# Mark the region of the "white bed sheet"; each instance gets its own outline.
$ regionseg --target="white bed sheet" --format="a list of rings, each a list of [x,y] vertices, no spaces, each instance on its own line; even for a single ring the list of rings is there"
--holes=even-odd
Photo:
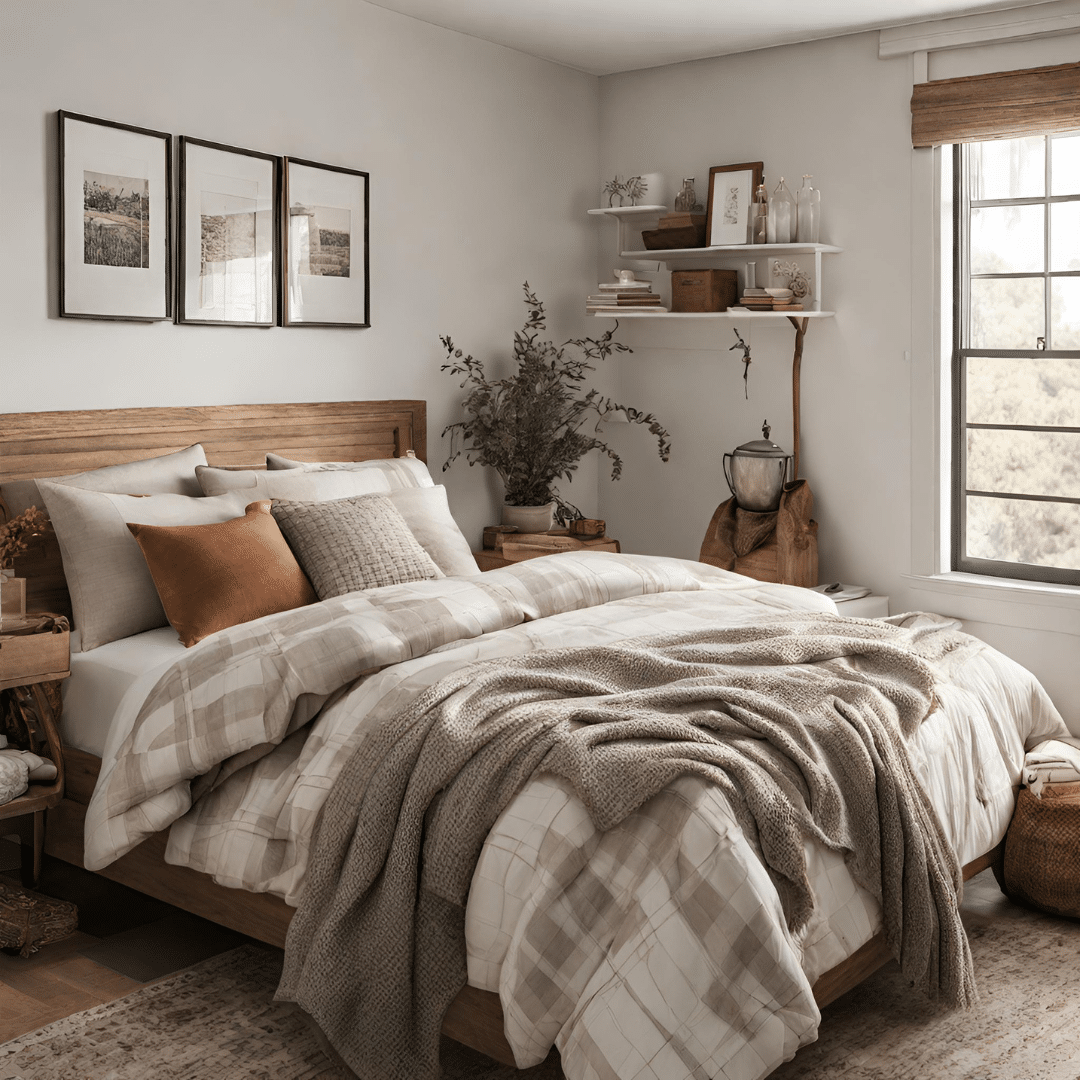
[[[108,643],[86,652],[73,652],[71,656],[71,677],[62,683],[63,703],[60,732],[64,744],[99,757],[103,756],[111,727],[126,694],[138,683],[142,688],[143,698],[156,680],[159,672],[184,654],[185,648],[173,627],[166,626]]]

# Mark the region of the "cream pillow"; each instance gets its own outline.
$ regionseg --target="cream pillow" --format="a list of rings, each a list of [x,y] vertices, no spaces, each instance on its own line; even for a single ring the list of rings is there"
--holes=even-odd
[[[47,481],[84,489],[132,494],[174,494],[196,497],[203,495],[194,471],[197,466],[207,464],[202,444],[194,444],[184,449],[167,455],[105,467],[81,473],[64,476],[43,478]],[[11,482],[0,486],[0,491],[13,517],[32,505],[44,507],[36,481],[31,479]]]
[[[434,482],[425,463],[416,457],[381,458],[349,462],[319,462],[307,463],[288,459],[270,452],[266,456],[267,471],[301,469],[311,472],[375,472],[384,474],[391,489],[434,486]]]
[[[285,499],[297,501],[322,501],[368,494],[387,494],[391,488],[384,473],[372,471],[361,473],[340,471],[321,473],[298,469],[276,472],[257,470],[240,471],[201,466],[195,470],[204,495],[214,496],[232,492],[243,492],[250,501],[273,499]]]
[[[468,543],[450,512],[445,486],[439,485],[430,487],[408,488],[391,491],[388,497],[401,514],[413,535],[443,573],[448,576],[462,576],[479,574],[480,570]]]
[[[212,498],[166,494],[143,497],[91,491],[42,480],[38,484],[58,539],[82,650],[87,651],[105,643],[165,625],[167,620],[151,575],[137,543],[126,527],[129,522],[162,526],[208,524],[242,516],[251,499],[239,492]]]

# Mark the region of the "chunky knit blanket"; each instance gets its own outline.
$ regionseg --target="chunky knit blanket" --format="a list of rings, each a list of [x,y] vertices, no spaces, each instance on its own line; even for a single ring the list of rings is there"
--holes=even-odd
[[[912,766],[904,741],[935,707],[931,662],[957,646],[964,638],[943,627],[912,629],[812,613],[754,626],[655,636],[615,645],[552,650],[471,665],[433,685],[349,761],[325,805],[307,888],[290,929],[279,996],[301,1003],[363,1080],[437,1078],[438,1033],[445,1008],[466,982],[464,913],[471,877],[485,836],[506,804],[537,770],[557,773],[571,782],[599,829],[610,829],[679,776],[696,773],[719,785],[774,881],[791,931],[804,927],[813,909],[803,845],[808,837],[845,854],[854,878],[881,900],[887,941],[910,982],[953,1006],[976,1000],[971,960],[957,908],[960,868]]]

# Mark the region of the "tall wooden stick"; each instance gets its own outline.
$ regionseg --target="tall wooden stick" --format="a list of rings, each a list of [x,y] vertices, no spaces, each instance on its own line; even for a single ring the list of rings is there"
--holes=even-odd
[[[800,447],[800,373],[804,339],[809,319],[788,315],[789,320],[796,331],[792,368],[793,430],[793,472],[792,481],[798,479],[799,473]]]

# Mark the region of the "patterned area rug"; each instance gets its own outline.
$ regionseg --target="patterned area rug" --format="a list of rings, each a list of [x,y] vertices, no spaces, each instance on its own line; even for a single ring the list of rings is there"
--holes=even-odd
[[[1080,1080],[1080,922],[1019,910],[1006,918],[969,917],[968,923],[982,1001],[967,1013],[941,1012],[907,989],[895,965],[889,965],[826,1010],[820,1039],[772,1074],[771,1080]],[[143,1080],[151,1074],[158,1080],[350,1080],[352,1074],[334,1061],[297,1008],[271,1000],[281,965],[279,952],[248,945],[211,959],[114,1002],[75,1015],[0,1046],[0,1080]],[[443,1080],[562,1080],[556,1053],[535,1069],[517,1072],[446,1040],[442,1053]]]

